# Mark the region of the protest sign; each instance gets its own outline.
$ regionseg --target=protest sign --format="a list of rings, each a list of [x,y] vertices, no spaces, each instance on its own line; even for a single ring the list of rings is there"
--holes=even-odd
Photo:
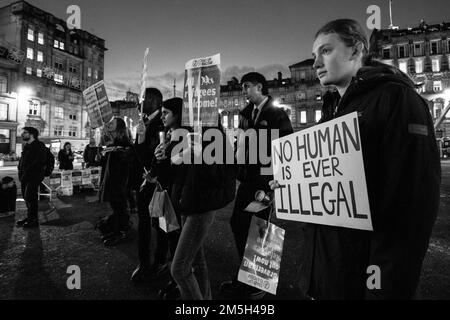
[[[61,174],[61,185],[60,192],[63,194],[61,195],[70,196],[73,194],[72,171],[68,170],[69,171],[62,171]]]
[[[355,112],[333,120],[272,141],[272,161],[275,180],[279,181],[280,187],[274,191],[277,218],[281,219],[298,221],[365,230],[373,230],[365,176],[357,113]]]
[[[89,169],[84,169],[86,170],[82,170],[82,185],[90,185],[92,183],[91,174],[91,170]]]
[[[86,103],[86,108],[90,121],[90,127],[94,129],[99,127],[111,120],[113,116],[111,106],[108,99],[105,86],[102,80],[83,91],[83,95],[85,99]]]
[[[72,171],[72,182],[74,186],[78,186],[82,184],[82,172],[77,170],[73,170],[75,171]]]
[[[183,99],[184,103],[182,113],[182,125],[191,127],[198,128],[205,126],[218,126],[218,109],[220,94],[220,78],[221,74],[220,67],[220,53],[216,55],[204,58],[200,58],[191,60],[186,63]]]
[[[61,185],[61,172],[53,172],[51,175],[49,180],[50,186],[53,189],[55,189]]]
[[[279,274],[285,233],[284,229],[280,228],[275,225],[257,217],[253,216],[249,231],[244,255],[238,275],[238,280],[241,282],[273,294],[276,294],[279,278]]]

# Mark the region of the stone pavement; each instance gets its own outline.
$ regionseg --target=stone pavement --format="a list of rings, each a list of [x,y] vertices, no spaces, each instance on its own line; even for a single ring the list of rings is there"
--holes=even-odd
[[[40,201],[40,218],[42,223],[39,229],[27,230],[15,227],[15,221],[25,215],[24,200],[18,199],[16,215],[0,219],[0,299],[87,299],[91,300],[106,299],[155,299],[158,289],[165,283],[165,279],[148,285],[136,286],[128,280],[137,263],[137,215],[132,215],[134,225],[131,234],[131,240],[112,248],[107,248],[102,245],[99,234],[93,227],[99,216],[109,215],[110,210],[107,204],[97,202],[96,194],[89,190],[69,197],[56,198],[51,204],[46,200]],[[441,207],[424,264],[418,297],[422,299],[450,299],[450,160],[443,163],[443,184],[441,196]],[[217,212],[215,223],[206,242],[206,251],[213,291],[213,298],[219,298],[218,289],[221,282],[232,278],[237,270],[239,264],[235,250],[229,220],[233,203]],[[281,269],[280,282],[277,296],[267,295],[265,299],[300,299],[301,295],[296,287],[297,279],[298,253],[302,246],[298,234],[298,224],[275,219],[275,223],[287,230]],[[69,276],[66,272],[69,265],[78,265],[81,270],[81,290],[69,290],[65,284]],[[16,174],[14,168],[1,168],[0,177]]]

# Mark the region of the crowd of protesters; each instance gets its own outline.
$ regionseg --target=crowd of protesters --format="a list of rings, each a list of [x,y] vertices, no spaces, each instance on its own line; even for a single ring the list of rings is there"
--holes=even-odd
[[[322,85],[335,88],[324,96],[321,124],[357,110],[363,148],[364,165],[374,230],[366,231],[308,223],[297,223],[304,241],[299,252],[300,288],[307,299],[408,299],[414,296],[439,202],[440,166],[434,131],[427,104],[416,92],[412,81],[398,69],[373,60],[369,56],[367,37],[358,22],[347,19],[339,19],[328,23],[317,32],[313,46],[314,68]],[[134,144],[122,118],[115,118],[104,127],[103,175],[100,190],[100,200],[110,202],[113,213],[111,217],[112,228],[102,236],[106,245],[114,244],[125,238],[129,225],[127,205],[132,189],[137,195],[139,264],[130,279],[138,284],[151,282],[170,273],[171,280],[161,291],[161,296],[168,299],[201,300],[213,299],[204,248],[204,244],[213,223],[216,211],[235,201],[230,223],[239,260],[243,257],[252,214],[244,210],[254,199],[256,190],[268,192],[279,187],[273,176],[260,174],[265,165],[258,159],[257,164],[249,164],[249,152],[245,142],[238,138],[235,142],[236,155],[241,153],[247,161],[243,164],[179,164],[174,158],[183,156],[172,152],[179,141],[175,134],[181,127],[182,99],[174,98],[163,101],[162,93],[157,88],[146,88],[141,118]],[[239,128],[243,130],[257,129],[268,134],[268,150],[270,155],[271,130],[277,129],[280,137],[294,133],[289,118],[284,110],[275,106],[263,75],[252,71],[241,78],[242,93],[249,102],[240,112]],[[37,189],[44,176],[45,150],[36,129],[25,126],[22,136],[25,146],[19,166],[19,176],[29,216],[17,223],[24,227],[37,226]],[[167,233],[158,227],[159,219],[150,217],[149,206],[156,187],[166,190],[181,228]],[[223,298],[258,300],[266,293],[237,281],[237,265],[235,279],[221,284],[220,293]],[[382,289],[369,291],[366,285],[367,269],[371,265],[380,266]],[[60,168],[71,170],[73,158],[69,143],[59,153]],[[97,147],[92,140],[84,155],[88,166],[100,164]],[[186,150],[192,151],[192,157],[202,157],[198,151],[207,147],[208,142],[195,140],[191,133]],[[204,134],[207,130],[216,129],[223,133],[223,141],[231,144],[218,120],[217,128],[203,128],[194,134]],[[150,253],[152,230],[156,233],[156,252]],[[256,216],[268,220],[268,209],[259,212]]]

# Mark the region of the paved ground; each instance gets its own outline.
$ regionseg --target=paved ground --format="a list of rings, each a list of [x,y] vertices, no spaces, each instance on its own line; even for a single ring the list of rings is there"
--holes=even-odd
[[[15,227],[14,222],[25,215],[24,203],[19,199],[17,203],[17,212],[15,216],[0,219],[0,299],[155,299],[157,291],[165,280],[145,286],[135,286],[129,281],[129,277],[137,263],[137,247],[136,216],[131,217],[135,224],[131,236],[131,240],[114,248],[106,248],[101,244],[98,232],[93,229],[97,217],[109,214],[110,210],[106,205],[97,202],[95,193],[86,191],[75,195],[54,200],[53,205],[57,208],[51,214],[45,215],[51,208],[46,199],[40,202],[41,225],[39,229],[25,231]],[[424,264],[418,295],[420,299],[450,299],[450,161],[442,162],[443,170],[443,184],[441,196],[441,207]],[[213,297],[218,298],[217,290],[220,282],[231,279],[238,268],[238,262],[233,243],[229,221],[232,205],[219,211],[206,245],[206,250],[213,290]],[[280,282],[277,296],[266,296],[271,299],[299,299],[300,295],[295,285],[298,275],[296,271],[297,253],[301,248],[296,223],[276,220],[276,224],[286,229],[286,238],[281,270]],[[81,270],[81,290],[67,290],[66,281],[69,276],[66,272],[69,265],[78,265]],[[0,177],[8,175],[16,176],[15,168],[0,168]]]

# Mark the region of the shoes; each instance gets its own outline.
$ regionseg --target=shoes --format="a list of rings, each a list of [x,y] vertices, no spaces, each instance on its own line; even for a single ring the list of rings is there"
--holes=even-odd
[[[242,283],[236,280],[231,281],[227,281],[222,283],[220,287],[220,292],[223,297],[227,299],[233,299],[254,300],[261,300],[265,296],[266,292],[249,286]]]
[[[34,219],[32,220],[28,219],[23,225],[22,227],[25,229],[26,228],[35,228],[39,227],[39,223],[38,220],[34,220]]]
[[[169,269],[167,264],[154,264],[151,268],[139,265],[132,274],[131,279],[133,282],[138,283],[150,282],[151,281],[157,280],[165,276],[169,273]]]
[[[104,240],[103,243],[105,246],[110,247],[108,246],[113,246],[121,242],[126,239],[127,239],[127,236],[125,232],[121,231],[120,232],[114,233],[109,237]]]
[[[181,294],[175,281],[171,280],[165,287],[158,292],[158,297],[162,300],[181,300]]]
[[[18,220],[16,223],[16,224],[18,227],[22,227],[28,220],[28,218],[24,218],[26,219]]]

